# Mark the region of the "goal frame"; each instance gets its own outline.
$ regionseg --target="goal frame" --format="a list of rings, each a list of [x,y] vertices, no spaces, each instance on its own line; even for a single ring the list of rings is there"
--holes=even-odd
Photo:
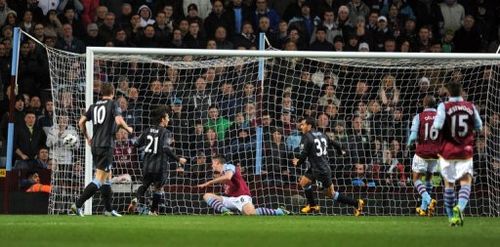
[[[127,55],[155,55],[178,56],[209,56],[232,57],[238,56],[263,58],[284,57],[309,58],[350,59],[412,59],[416,60],[431,59],[464,60],[498,60],[500,64],[500,55],[497,53],[405,53],[383,52],[330,52],[308,51],[292,51],[270,50],[220,50],[198,49],[175,49],[153,48],[131,48],[109,47],[86,47],[86,73],[85,106],[87,110],[93,103],[94,63],[95,54],[103,54],[116,55],[120,54]],[[91,183],[93,175],[93,170],[91,149],[89,145],[85,145],[85,184]],[[85,214],[92,215],[92,200],[87,200],[85,204]],[[88,121],[87,126],[90,135],[92,133],[92,126]],[[259,73],[259,81],[264,80],[263,73]]]

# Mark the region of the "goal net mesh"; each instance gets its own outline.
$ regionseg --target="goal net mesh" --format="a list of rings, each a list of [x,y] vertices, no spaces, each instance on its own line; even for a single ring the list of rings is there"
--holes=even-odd
[[[328,149],[334,185],[337,190],[355,198],[363,198],[367,201],[366,215],[413,215],[415,208],[421,203],[411,181],[411,161],[414,151],[407,151],[406,143],[412,117],[422,110],[422,100],[425,95],[433,95],[440,100],[445,100],[444,83],[453,80],[462,82],[466,93],[465,97],[476,104],[485,123],[484,133],[477,133],[474,160],[474,181],[468,214],[498,216],[500,209],[499,99],[500,93],[498,61],[473,60],[413,59],[409,53],[407,59],[327,59],[274,57],[262,59],[264,66],[259,70],[259,59],[250,57],[140,55],[112,55],[94,54],[93,99],[99,98],[99,88],[102,83],[113,83],[116,88],[116,99],[122,109],[125,120],[136,132],[130,136],[123,130],[117,132],[113,169],[113,207],[123,213],[140,184],[142,176],[141,151],[132,145],[134,140],[149,124],[151,110],[160,105],[169,106],[171,110],[169,128],[172,133],[174,153],[189,158],[187,166],[179,167],[176,163],[164,164],[166,181],[160,208],[160,214],[210,214],[214,213],[201,198],[204,192],[222,192],[222,186],[217,186],[199,190],[196,185],[213,178],[211,170],[211,157],[215,154],[224,154],[231,162],[239,167],[251,190],[254,202],[259,207],[285,207],[297,213],[305,203],[304,194],[297,182],[308,166],[294,167],[291,160],[298,155],[301,136],[297,129],[297,119],[307,116],[317,119],[318,128],[331,138],[341,143],[348,155],[343,156]],[[76,128],[79,117],[85,110],[85,56],[61,52],[48,48],[56,121],[59,116],[68,116],[71,125]],[[85,139],[80,135],[80,145],[73,148],[70,164],[57,163],[52,175],[53,192],[50,197],[49,213],[54,214],[66,214],[70,206],[83,191]],[[325,198],[320,184],[315,184],[315,196],[323,215],[352,214],[352,209]],[[434,176],[431,196],[438,199],[438,214],[443,214],[442,203],[443,183],[439,176]],[[93,199],[93,214],[100,214],[104,210],[98,192]],[[55,146],[52,151],[57,152],[68,147]]]

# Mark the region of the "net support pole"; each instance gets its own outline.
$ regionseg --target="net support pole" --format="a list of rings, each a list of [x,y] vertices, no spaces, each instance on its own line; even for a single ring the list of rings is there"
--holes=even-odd
[[[18,26],[14,28],[13,36],[12,59],[10,85],[10,89],[11,89],[8,93],[10,98],[9,101],[9,117],[7,138],[6,159],[6,172],[4,190],[4,201],[3,199],[4,207],[4,213],[8,214],[9,210],[9,179],[13,164],[14,145],[14,123],[15,99],[16,95],[15,94],[17,83],[17,78],[19,58],[21,30]]]
[[[93,97],[94,63],[94,51],[88,48],[87,47],[86,54],[86,80],[85,99],[85,103],[86,111],[93,103]],[[86,140],[84,141],[85,145],[85,186],[89,184],[92,180],[93,172],[93,163],[92,158],[91,147],[88,145]],[[90,199],[85,202],[84,207],[84,215],[92,215],[92,199]],[[92,126],[88,121],[87,124],[87,128],[89,136],[92,136],[93,131]]]
[[[263,136],[263,128],[259,124],[256,128],[256,149],[255,170],[255,174],[260,176],[262,169],[262,158]],[[258,64],[258,81],[260,84],[258,93],[259,95],[259,109],[258,118],[262,120],[262,99],[263,95],[264,75],[264,63],[265,61],[263,57],[260,57]],[[261,51],[265,50],[265,33],[261,32],[259,35],[259,50]]]

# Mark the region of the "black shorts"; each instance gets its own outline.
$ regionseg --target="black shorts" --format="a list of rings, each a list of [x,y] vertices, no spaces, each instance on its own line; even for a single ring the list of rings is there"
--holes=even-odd
[[[161,173],[144,173],[143,178],[143,185],[147,186],[148,187],[152,184],[156,188],[160,188],[164,185],[166,180],[164,175],[163,172],[159,172]]]
[[[331,173],[314,173],[310,168],[308,169],[307,169],[304,175],[307,178],[313,182],[313,183],[316,181],[322,182],[321,183],[324,189],[328,189],[332,184],[332,178]]]
[[[102,170],[109,173],[112,167],[113,157],[113,148],[110,147],[108,148],[92,147],[93,162],[96,169]]]

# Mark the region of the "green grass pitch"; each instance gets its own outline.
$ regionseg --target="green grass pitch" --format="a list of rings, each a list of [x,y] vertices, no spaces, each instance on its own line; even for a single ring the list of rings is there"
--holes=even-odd
[[[172,246],[176,247],[195,246],[205,247],[210,246],[232,247],[253,246],[257,247],[274,246],[299,246],[303,247],[316,246],[399,246],[403,247],[418,246],[469,246],[477,247],[484,246],[500,246],[500,218],[467,217],[464,227],[450,228],[445,217],[382,217],[310,216],[259,217],[229,216],[165,216],[153,217],[125,216],[121,218],[115,218],[100,216],[89,216],[82,218],[74,216],[24,216],[1,215],[0,220],[0,246],[47,246],[54,247],[59,246],[72,247],[83,246],[87,247],[104,246]]]

